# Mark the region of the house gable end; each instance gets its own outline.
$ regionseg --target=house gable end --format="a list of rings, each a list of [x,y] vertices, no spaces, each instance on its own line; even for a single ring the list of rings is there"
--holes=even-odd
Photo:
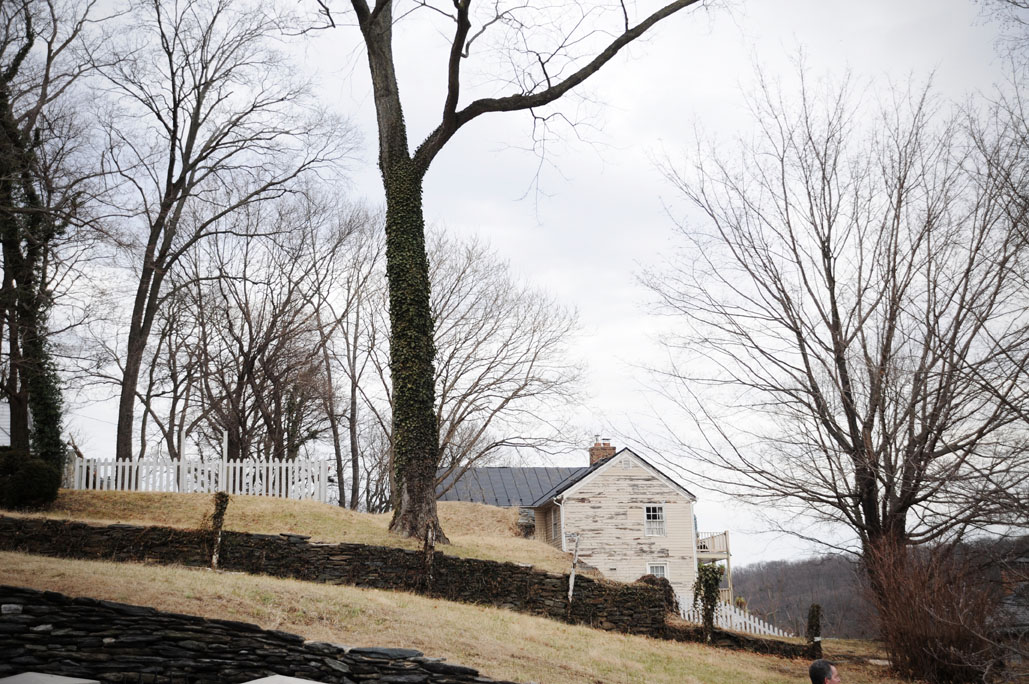
[[[610,458],[599,463],[573,482],[569,483],[566,487],[552,495],[551,498],[574,496],[577,491],[584,487],[601,473],[614,466],[624,457],[632,458],[635,463],[646,470],[656,479],[666,486],[673,492],[691,502],[695,502],[696,498],[692,493],[662,473],[645,459],[630,449],[623,448]],[[537,501],[535,505],[540,505],[545,501]]]

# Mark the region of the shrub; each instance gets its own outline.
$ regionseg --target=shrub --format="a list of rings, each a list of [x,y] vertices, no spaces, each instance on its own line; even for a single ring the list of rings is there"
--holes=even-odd
[[[714,616],[719,597],[719,588],[724,571],[723,567],[712,564],[699,563],[697,576],[693,589],[695,607],[698,603],[701,608],[703,630],[707,641],[711,641],[714,628]]]
[[[10,509],[23,509],[42,508],[50,505],[56,499],[60,485],[61,472],[51,464],[23,452],[8,450],[6,454],[0,455],[0,506]]]
[[[902,546],[877,550],[868,563],[873,586],[878,582],[878,590],[872,595],[879,613],[881,635],[892,665],[899,674],[907,678],[925,680],[931,684],[983,682],[999,661],[1000,653],[995,642],[991,639],[998,603],[995,589],[972,562],[949,547],[915,550]]]

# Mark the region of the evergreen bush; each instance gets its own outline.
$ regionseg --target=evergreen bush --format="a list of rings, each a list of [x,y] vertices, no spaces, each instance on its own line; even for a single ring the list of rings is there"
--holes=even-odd
[[[55,466],[25,452],[9,450],[0,456],[0,506],[9,509],[31,509],[48,507],[55,500],[60,486],[61,473]]]

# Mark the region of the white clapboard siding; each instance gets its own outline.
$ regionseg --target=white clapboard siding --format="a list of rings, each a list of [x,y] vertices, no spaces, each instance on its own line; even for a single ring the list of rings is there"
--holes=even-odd
[[[159,492],[208,493],[223,491],[233,495],[251,495],[314,500],[328,502],[330,490],[328,481],[330,470],[329,461],[257,461],[217,462],[154,460],[131,461],[107,461],[96,459],[75,459],[71,488],[82,490],[148,491]]]
[[[0,401],[0,446],[11,446],[11,421],[10,404],[6,401]]]
[[[733,605],[722,603],[716,607],[714,619],[715,626],[723,629],[757,635],[768,636],[788,637],[792,635]],[[702,613],[700,606],[686,605],[681,612],[683,619],[695,623],[702,623]]]

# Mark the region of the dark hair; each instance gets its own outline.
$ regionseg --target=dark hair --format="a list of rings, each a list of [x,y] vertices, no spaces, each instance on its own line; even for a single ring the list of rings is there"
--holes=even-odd
[[[833,663],[824,659],[820,659],[812,662],[809,668],[809,674],[812,684],[825,684],[826,679],[831,679]]]

